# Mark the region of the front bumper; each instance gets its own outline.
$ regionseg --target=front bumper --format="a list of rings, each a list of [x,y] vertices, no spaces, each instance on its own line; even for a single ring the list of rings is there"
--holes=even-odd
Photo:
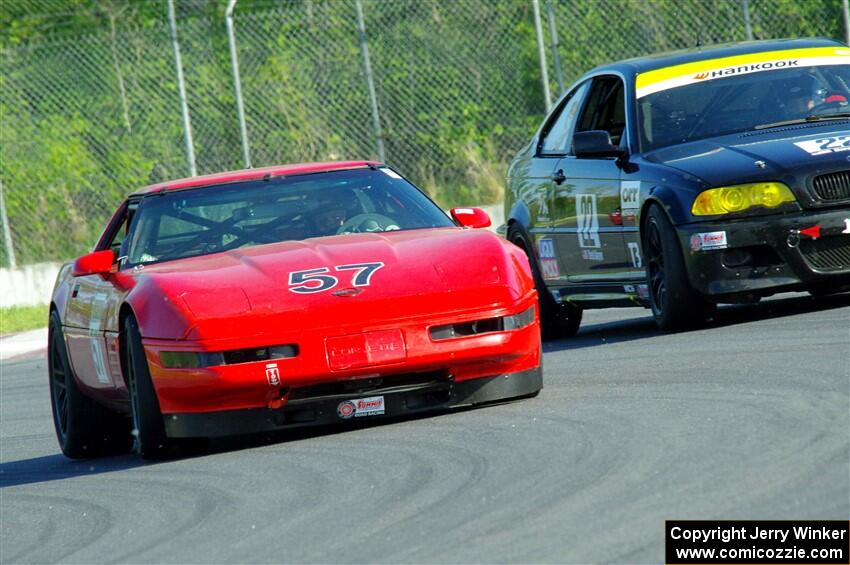
[[[491,402],[534,395],[542,388],[542,370],[539,366],[520,372],[458,382],[436,379],[426,386],[414,386],[404,390],[389,390],[378,387],[361,389],[357,395],[369,397],[383,396],[384,410],[383,414],[353,419],[345,419],[339,415],[340,404],[349,400],[357,400],[352,394],[334,394],[304,402],[290,403],[276,409],[260,408],[200,413],[170,414],[163,416],[167,436],[175,438],[200,437],[216,437],[264,432],[303,427],[335,424],[345,422],[362,421],[470,406]]]
[[[279,409],[317,387],[366,379],[379,380],[389,385],[420,375],[437,375],[454,383],[529,370],[540,366],[540,334],[535,291],[509,306],[493,306],[466,311],[383,323],[359,324],[329,328],[289,328],[271,327],[259,337],[193,342],[187,341],[143,340],[152,379],[163,415],[202,413],[262,408]],[[295,357],[190,368],[172,368],[164,366],[161,353],[169,351],[209,352],[294,343],[298,352]],[[329,343],[334,340],[374,333],[395,333],[403,343],[389,344],[396,353],[400,345],[405,350],[401,356],[387,360],[380,359],[343,367],[335,364]],[[523,327],[444,339],[434,339],[430,332],[433,327],[518,314],[532,308],[535,314],[531,322]],[[349,348],[346,338],[342,348]]]
[[[838,288],[850,285],[850,233],[846,232],[846,220],[850,219],[850,208],[825,211],[805,211],[793,214],[680,225],[677,229],[692,286],[704,295],[720,300],[746,294],[761,296],[783,291]],[[801,233],[816,227],[820,233],[818,237]]]

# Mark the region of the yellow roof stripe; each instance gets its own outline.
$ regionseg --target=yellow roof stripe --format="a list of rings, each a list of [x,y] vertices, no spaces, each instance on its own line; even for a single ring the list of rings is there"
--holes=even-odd
[[[733,67],[740,65],[769,62],[783,60],[825,57],[847,57],[850,63],[850,49],[836,46],[832,47],[806,48],[761,52],[693,62],[658,69],[639,74],[636,78],[636,89],[640,90],[657,83],[708,71]]]

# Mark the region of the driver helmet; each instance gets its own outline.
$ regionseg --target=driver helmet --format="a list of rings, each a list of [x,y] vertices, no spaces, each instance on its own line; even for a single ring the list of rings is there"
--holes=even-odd
[[[313,222],[318,232],[324,235],[331,235],[336,234],[340,227],[349,219],[361,212],[362,207],[358,198],[352,189],[346,188],[335,188],[323,193],[320,197],[317,208],[313,215]]]
[[[830,90],[825,84],[814,76],[809,74],[787,86],[785,106],[793,117],[800,117],[809,115],[813,109],[827,104],[838,107],[845,107],[848,102],[845,96]]]

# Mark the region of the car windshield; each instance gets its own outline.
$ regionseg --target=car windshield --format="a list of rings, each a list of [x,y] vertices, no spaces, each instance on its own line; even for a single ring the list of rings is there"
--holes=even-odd
[[[712,78],[709,73],[697,74],[691,78],[699,81],[672,87],[643,96],[638,98],[638,126],[642,152],[648,151],[684,142],[781,125],[789,122],[835,118],[850,112],[850,64],[785,68]]]
[[[128,247],[122,254],[128,256],[124,266],[158,262],[209,254],[254,245],[364,232],[379,232],[450,226],[454,225],[445,213],[416,188],[389,168],[336,171],[176,191],[151,194],[143,199],[134,217]]]

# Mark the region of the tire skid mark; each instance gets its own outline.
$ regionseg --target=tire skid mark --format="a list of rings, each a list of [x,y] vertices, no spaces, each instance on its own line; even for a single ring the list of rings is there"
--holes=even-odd
[[[15,492],[15,488],[3,491],[4,523],[2,530],[3,536],[10,540],[20,536],[22,532],[16,532],[14,522],[18,522],[17,528],[24,526],[20,517],[37,516],[44,520],[35,539],[30,544],[17,550],[10,556],[4,556],[4,561],[8,562],[53,563],[66,560],[75,552],[97,542],[108,533],[113,522],[113,514],[105,505],[97,504],[83,500],[77,497]],[[11,543],[7,541],[2,544],[8,549]],[[50,542],[56,542],[51,547]]]

